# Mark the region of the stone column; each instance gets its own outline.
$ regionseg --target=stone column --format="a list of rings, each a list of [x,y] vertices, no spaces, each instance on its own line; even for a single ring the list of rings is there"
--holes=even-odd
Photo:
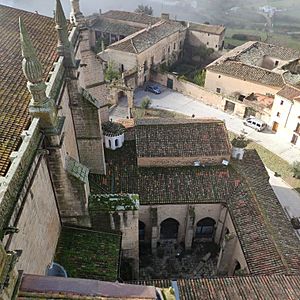
[[[157,243],[159,239],[159,227],[157,223],[157,208],[150,208],[151,226],[151,249],[153,254],[156,254],[157,248]]]
[[[186,223],[185,242],[185,246],[186,250],[191,250],[193,240],[194,232],[195,213],[195,207],[191,205],[190,204],[187,208]]]
[[[229,275],[231,263],[233,258],[233,254],[238,240],[236,235],[234,234],[227,234],[229,235],[225,235],[225,237],[221,246],[220,256],[219,256],[217,268],[217,274],[220,275]]]

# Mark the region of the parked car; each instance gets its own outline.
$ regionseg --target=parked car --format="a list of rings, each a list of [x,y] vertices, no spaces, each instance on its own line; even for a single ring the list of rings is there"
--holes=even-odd
[[[266,123],[254,117],[249,117],[245,119],[243,123],[244,123],[244,125],[248,126],[258,131],[261,131],[265,129],[267,125]]]
[[[148,91],[155,94],[161,94],[161,90],[159,86],[150,84],[151,85],[147,85],[145,89],[145,91]]]

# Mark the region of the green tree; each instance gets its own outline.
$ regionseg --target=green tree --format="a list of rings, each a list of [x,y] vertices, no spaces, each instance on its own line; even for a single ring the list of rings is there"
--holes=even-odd
[[[193,82],[198,85],[200,86],[204,86],[205,82],[205,71],[203,70],[199,70],[199,72],[198,70],[193,78]]]
[[[153,10],[151,6],[141,4],[139,5],[138,6],[136,10],[135,8],[135,12],[137,13],[141,13],[152,16],[153,14]]]
[[[114,63],[113,62],[109,62],[108,65],[107,69],[105,70],[104,79],[109,82],[111,83],[114,79],[120,79],[121,75],[119,71],[116,71],[114,67]]]

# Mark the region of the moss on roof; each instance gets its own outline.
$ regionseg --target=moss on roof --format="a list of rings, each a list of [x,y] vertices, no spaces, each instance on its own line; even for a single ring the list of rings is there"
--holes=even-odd
[[[55,260],[65,268],[69,277],[103,280],[106,281],[113,281],[117,280],[119,271],[119,263],[121,240],[121,236],[117,234],[95,231],[90,230],[86,228],[72,227],[63,227],[61,233],[56,251]]]

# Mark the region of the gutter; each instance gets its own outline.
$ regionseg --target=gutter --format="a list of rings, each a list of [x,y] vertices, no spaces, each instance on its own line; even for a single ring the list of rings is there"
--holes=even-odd
[[[172,280],[171,283],[172,287],[174,290],[175,299],[178,300],[180,300],[179,289],[178,290],[177,280]]]

